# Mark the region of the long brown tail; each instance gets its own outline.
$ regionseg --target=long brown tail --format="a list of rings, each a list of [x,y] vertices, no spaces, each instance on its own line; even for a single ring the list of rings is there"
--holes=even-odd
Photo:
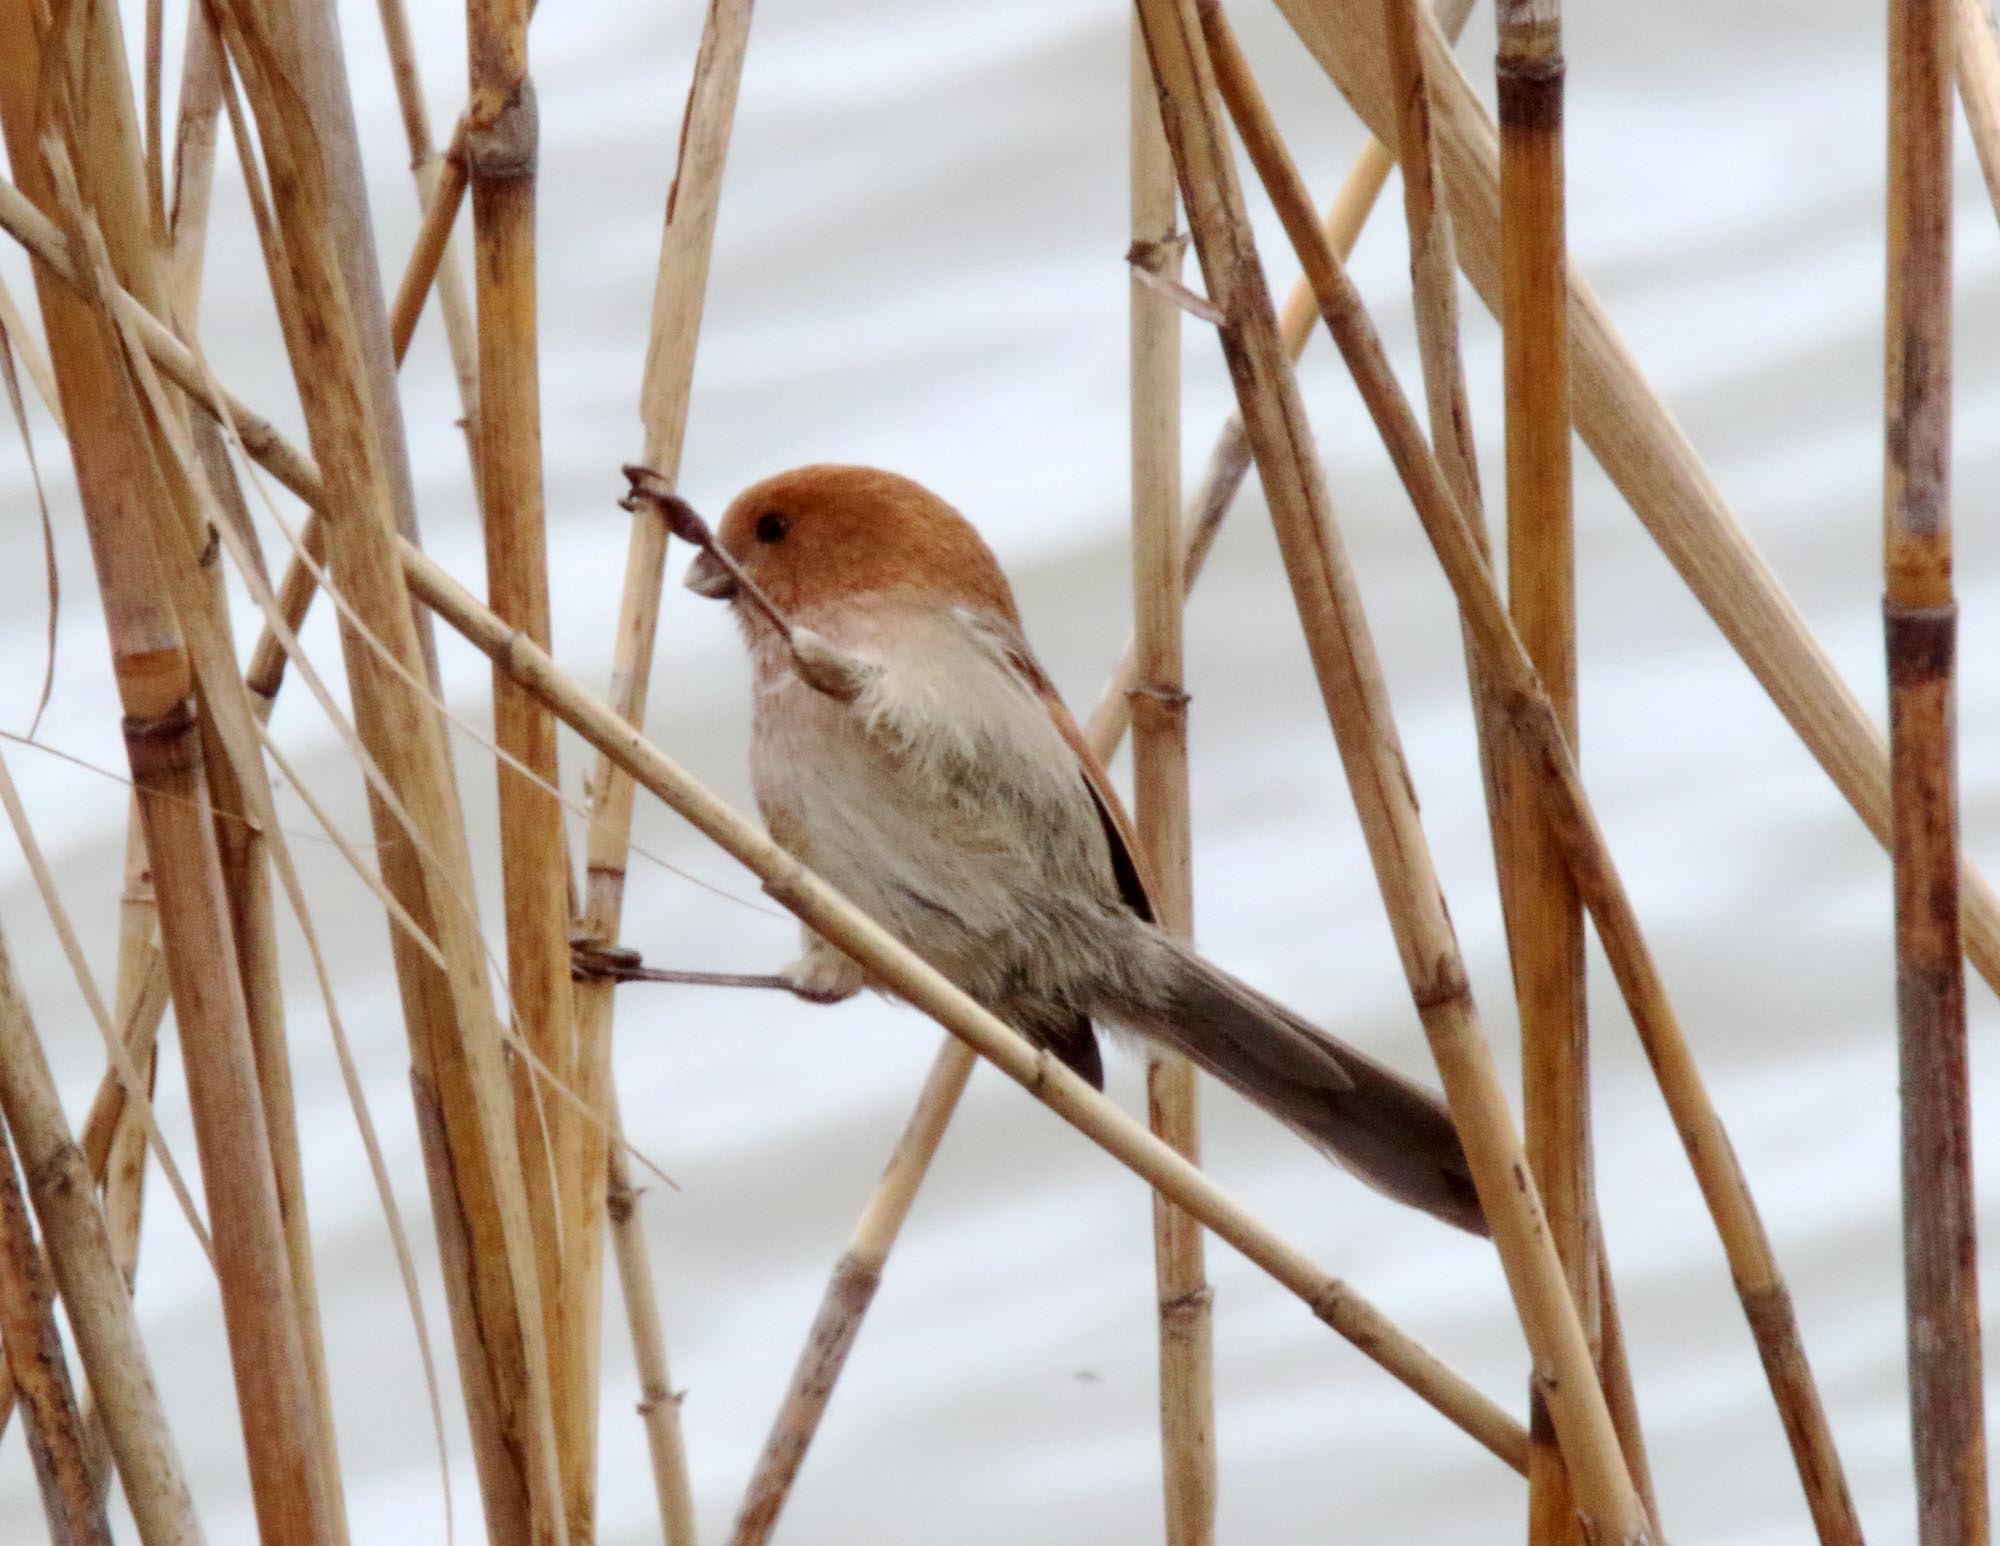
[[[1374,1189],[1460,1228],[1483,1236],[1488,1232],[1457,1132],[1438,1095],[1313,1026],[1273,1000],[1157,933],[1153,937],[1168,948],[1160,958],[1164,992],[1144,995],[1151,1003],[1120,1004],[1116,1018],[1130,1029],[1174,1049],[1270,1112]]]

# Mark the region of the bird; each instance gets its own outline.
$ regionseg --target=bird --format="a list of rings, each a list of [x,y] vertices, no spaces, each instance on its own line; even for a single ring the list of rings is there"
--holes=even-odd
[[[1029,646],[1006,574],[972,523],[946,500],[908,477],[869,467],[817,463],[767,477],[738,494],[686,571],[686,589],[730,604],[746,641],[754,678],[750,770],[755,802],[772,837],[999,1018],[1101,1090],[1103,1067],[1096,1026],[1174,1051],[1255,1103],[1379,1192],[1471,1233],[1487,1233],[1464,1151],[1445,1103],[1434,1092],[1323,1030],[1203,957],[1157,924],[1132,826],[1109,778]],[[806,927],[801,955],[779,975],[799,996],[834,1003],[875,985],[862,966]]]

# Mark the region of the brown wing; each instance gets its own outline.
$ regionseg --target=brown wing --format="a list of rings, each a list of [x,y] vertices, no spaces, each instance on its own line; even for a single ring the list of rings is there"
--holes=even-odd
[[[1005,651],[1009,665],[1023,677],[1046,708],[1059,733],[1075,755],[1103,825],[1120,894],[1136,914],[1150,922],[1154,919],[1148,874],[1139,854],[1136,832],[1099,758],[1091,750],[1074,718],[1018,633],[1010,628],[1006,630]]]

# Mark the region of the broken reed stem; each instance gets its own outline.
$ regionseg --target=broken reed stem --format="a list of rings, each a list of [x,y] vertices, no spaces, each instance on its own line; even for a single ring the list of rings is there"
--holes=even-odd
[[[1034,1048],[774,843],[757,824],[731,809],[650,743],[610,706],[568,679],[545,653],[494,617],[421,550],[404,541],[399,550],[413,591],[454,629],[523,683],[579,735],[760,878],[766,893],[919,1010],[923,1011],[1304,1300],[1314,1313],[1517,1470],[1525,1466],[1526,1435],[1520,1426],[1348,1288],[1251,1218],[1210,1179],[1054,1058]]]
[[[1872,834],[1887,847],[1890,831],[1888,760],[1884,738],[1815,640],[1573,265],[1568,276],[1572,357],[1572,406],[1577,430],[1648,531]],[[1423,40],[1440,155],[1463,270],[1490,307],[1499,311],[1498,160],[1493,126],[1437,30],[1426,21]],[[1377,137],[1397,145],[1394,106],[1384,87],[1379,0],[1276,0],[1281,10],[1334,83]],[[1965,952],[1989,983],[2000,989],[2000,898],[1969,863],[1960,872]]]
[[[751,21],[751,0],[711,0],[690,79],[675,172],[665,208],[647,355],[640,395],[644,463],[672,484],[678,483],[717,212]],[[632,515],[608,693],[616,712],[631,726],[643,723],[650,687],[668,533],[656,506],[642,501]],[[600,756],[589,777],[584,894],[573,932],[576,940],[601,947],[614,945],[620,936],[634,798],[633,780],[612,759]],[[650,1402],[644,1413],[668,1546],[694,1546],[679,1402]],[[609,980],[589,979],[577,984],[579,1094],[600,1107],[609,1089],[614,993]],[[584,1191],[578,1225],[585,1255],[578,1292],[585,1317],[583,1357],[593,1371],[601,1355],[601,1261],[604,1203],[601,1188]],[[620,1277],[635,1345],[665,1346],[657,1302],[633,1298],[631,1276]],[[632,1207],[620,1227],[636,1241],[643,1226],[639,1211]],[[585,1177],[593,1176],[589,1159],[592,1140],[586,1139]]]
[[[1324,316],[1423,524],[1480,650],[1481,664],[1533,771],[1530,785],[1543,799],[1543,812],[1597,929],[1722,1241],[1822,1538],[1829,1542],[1859,1542],[1859,1528],[1781,1274],[1725,1130],[1706,1092],[1562,733],[1560,720],[1521,642],[1478,546],[1411,409],[1396,382],[1372,322],[1344,269],[1319,238],[1305,190],[1225,32],[1218,28],[1217,59],[1245,144],[1314,283]],[[1569,1452],[1573,1487],[1582,1482]]]
[[[82,1154],[71,1139],[47,1062],[14,977],[4,940],[0,938],[0,1109],[20,1157],[21,1171],[41,1229],[46,1254],[143,1546],[198,1546],[203,1538],[140,1336],[127,1286],[116,1262]]]
[[[443,958],[443,969],[397,929],[391,935],[412,1050],[412,1081],[488,1532],[502,1544],[567,1540],[540,1297],[506,1070],[472,895],[467,837],[439,717],[415,683],[433,679],[427,627],[419,629],[395,555],[396,534],[414,524],[385,315],[376,274],[337,30],[326,0],[274,0],[253,10],[232,0],[224,36],[249,89],[290,274],[289,293],[314,325],[287,329],[294,375],[325,481],[321,502],[331,571],[356,612],[340,626],[357,730],[412,824],[409,834],[379,796],[369,801],[384,882]],[[399,670],[375,659],[385,649]]]
[[[1218,532],[1253,461],[1240,413],[1232,411],[1219,431],[1197,491],[1186,503],[1181,529],[1183,578],[1189,593],[1201,573]],[[1349,257],[1395,162],[1379,139],[1371,139],[1352,163],[1326,213],[1323,225],[1328,240],[1344,260]],[[1131,639],[1086,722],[1087,739],[1109,757],[1130,726],[1131,689],[1138,678],[1137,642]],[[1280,335],[1288,356],[1296,362],[1315,328],[1317,312],[1310,285],[1302,275],[1290,290],[1280,313]],[[1438,21],[1446,36],[1457,39],[1475,0],[1439,0]]]
[[[1477,1190],[1589,1528],[1611,1541],[1644,1541],[1649,1527],[1626,1470],[1575,1306],[1571,1301],[1478,1016],[1424,836],[1373,644],[1337,531],[1298,387],[1282,345],[1225,137],[1203,27],[1218,53],[1229,53],[1239,128],[1248,140],[1261,126],[1242,106],[1248,78],[1218,10],[1186,0],[1140,0],[1139,7],[1207,291],[1231,318],[1221,336],[1310,652],[1412,994],[1433,1051]]]
[[[881,1279],[887,1259],[969,1079],[977,1057],[969,1044],[947,1035],[934,1060],[911,1115],[829,1281],[778,1414],[759,1457],[731,1533],[730,1546],[761,1546],[768,1540],[813,1439]]]
[[[1501,244],[1508,597],[1515,627],[1576,755],[1578,718],[1563,165],[1563,83],[1560,0],[1497,0],[1497,78],[1501,156]],[[1594,1350],[1601,1350],[1601,1308],[1597,1302],[1589,1112],[1589,1058],[1581,905],[1531,786],[1533,766],[1518,757],[1506,765],[1501,876],[1521,1031],[1524,1143],[1569,1285]],[[1536,1447],[1530,1466],[1529,1540],[1535,1546],[1581,1541],[1560,1450],[1552,1443]],[[1456,483],[1452,487],[1468,520],[1476,507]],[[1406,38],[1413,62],[1419,58],[1414,25]],[[1448,483],[1453,476],[1452,459],[1441,455]]]
[[[1952,0],[1894,0],[1890,7],[1887,285],[1885,393],[1884,614],[1889,687],[1905,1280],[1911,1412],[1920,1546],[1970,1546],[1987,1541],[1989,1528],[1965,998],[1960,930],[1955,647],[1950,478],[1952,397]]]
[[[1178,283],[1183,261],[1175,175],[1137,19],[1131,28],[1130,191],[1133,282],[1129,298],[1132,545],[1136,679],[1131,689],[1136,831],[1155,922],[1184,939],[1192,935],[1187,703],[1183,680],[1182,612],[1186,589],[1178,527],[1180,499],[1180,314],[1170,301],[1137,280],[1145,273]],[[1204,1236],[1198,1222],[1154,1193],[1152,1201],[1159,1347],[1161,1444],[1167,1546],[1210,1546],[1215,1539],[1217,1478],[1213,1385],[1212,1298],[1204,1266]],[[1192,1163],[1201,1161],[1196,1072],[1185,1056],[1149,1049],[1146,1060],[1149,1126]]]
[[[473,0],[468,13],[470,80],[466,156],[473,205],[480,403],[478,454],[489,600],[496,614],[547,649],[551,632],[541,447],[535,233],[538,120],[528,57],[526,0]],[[493,675],[494,739],[508,758],[498,768],[498,814],[510,998],[520,1034],[542,1063],[566,1085],[575,1079],[576,1028],[569,967],[569,859],[561,805],[555,721],[540,704],[497,670]],[[594,1538],[594,1469],[588,1412],[596,1400],[596,1383],[580,1365],[571,1281],[584,1245],[570,1230],[582,1186],[580,1124],[568,1104],[543,1101],[533,1069],[517,1059],[511,1069],[519,1158],[532,1226],[564,1499],[572,1542]]]
[[[2000,218],[2000,21],[1991,0],[1953,0],[1954,32],[1953,42],[1958,88],[1994,212]]]
[[[410,155],[420,212],[427,215],[438,194],[443,162],[434,144],[404,0],[378,0],[378,9]],[[437,257],[434,282],[461,410],[461,425],[478,491],[479,463],[479,371],[475,325],[452,233],[456,220],[444,223],[445,238]],[[399,362],[406,348],[396,350]]]
[[[0,1347],[17,1396],[53,1542],[60,1546],[110,1546],[111,1540],[86,1454],[81,1418],[53,1315],[53,1292],[40,1245],[36,1241],[16,1175],[14,1157],[4,1120],[0,1120]]]

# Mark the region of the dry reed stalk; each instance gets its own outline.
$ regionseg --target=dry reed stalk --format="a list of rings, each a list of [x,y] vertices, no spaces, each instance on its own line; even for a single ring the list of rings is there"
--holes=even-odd
[[[1560,0],[1497,0],[1498,38],[1496,62],[1501,151],[1501,262],[1509,605],[1517,631],[1558,716],[1573,757],[1579,744],[1563,165],[1563,61]],[[1589,1055],[1581,904],[1532,791],[1533,766],[1517,760],[1508,768],[1501,875],[1522,1039],[1523,1117],[1527,1153],[1573,1296],[1595,1349],[1601,1349],[1600,1279],[1591,1258],[1595,1232],[1589,1108]],[[1529,1540],[1539,1546],[1581,1540],[1561,1454],[1554,1444],[1537,1445],[1530,1467]],[[1406,42],[1413,64],[1419,58],[1414,24]],[[1468,521],[1476,506],[1453,484]],[[1440,456],[1449,482],[1453,461]]]
[[[1186,505],[1182,523],[1183,580],[1191,592],[1252,461],[1240,414],[1232,411],[1217,436],[1198,489]],[[1323,219],[1326,236],[1344,261],[1350,254],[1395,162],[1380,140],[1371,140],[1352,163]],[[1131,690],[1138,677],[1137,643],[1135,638],[1127,644],[1085,726],[1092,744],[1114,750],[1130,725]],[[1302,276],[1289,291],[1280,314],[1280,335],[1289,357],[1297,361],[1314,329],[1318,313],[1310,286]],[[1437,11],[1439,26],[1448,38],[1458,38],[1475,0],[1441,0]]]
[[[157,1031],[167,1003],[165,962],[156,940],[158,914],[138,804],[135,798],[128,820],[124,887],[121,899],[114,1014],[120,1027],[130,1026],[138,1045],[126,1044],[150,1092],[157,1077]],[[98,1094],[111,1118],[93,1171],[103,1189],[104,1209],[115,1252],[128,1283],[135,1279],[143,1200],[147,1132],[136,1107],[126,1102],[116,1068],[108,1068]],[[97,1123],[86,1121],[86,1138]],[[94,1102],[90,1117],[97,1118],[98,1108]]]
[[[1574,266],[1569,274],[1573,414],[1577,430],[1648,531],[1873,835],[1887,847],[1891,828],[1886,740],[1816,642]],[[1439,150],[1463,271],[1496,314],[1500,305],[1497,147],[1493,125],[1435,27],[1425,21],[1423,43]],[[1392,147],[1397,144],[1394,107],[1383,70],[1379,0],[1276,0],[1280,10],[1369,128]],[[1989,982],[2000,989],[2000,898],[1969,863],[1960,879],[1967,956]]]
[[[535,227],[538,120],[528,60],[526,0],[473,0],[468,12],[469,97],[466,157],[473,203],[480,415],[478,449],[489,598],[495,613],[548,649],[551,633],[540,423]],[[569,958],[570,869],[561,803],[546,790],[560,785],[555,722],[545,709],[501,672],[493,673],[494,738],[511,759],[498,766],[498,809],[509,991],[519,1035],[565,1084],[575,1078],[576,1036]],[[595,1538],[594,1476],[587,1413],[597,1394],[575,1338],[571,1273],[584,1246],[565,1230],[567,1203],[583,1186],[579,1126],[567,1105],[543,1102],[533,1070],[518,1061],[512,1067],[515,1126],[534,1242],[557,1445],[571,1540],[579,1545]]]
[[[252,1043],[251,1003],[236,972],[238,943],[257,946],[244,917],[232,917],[222,854],[209,820],[208,747],[193,710],[191,656],[161,586],[158,522],[171,498],[150,463],[146,429],[121,368],[118,345],[89,305],[37,275],[54,356],[109,623],[131,762],[155,869],[164,944],[182,1031],[222,1285],[223,1309],[260,1524],[274,1540],[322,1541],[342,1539],[338,1509],[329,1492],[322,1408],[304,1345]],[[125,281],[149,298],[157,295],[156,248],[139,182],[139,151],[116,16],[94,9],[79,30],[43,40],[25,14],[14,19],[7,49],[12,65],[1,105],[15,171],[52,202],[56,193],[36,153],[43,46],[63,51],[47,67],[59,116],[85,127],[72,137]],[[70,175],[67,159],[53,140],[46,142],[58,182]],[[255,1003],[268,1011],[276,1002],[270,979],[259,977]],[[113,257],[100,245],[99,265],[109,273]],[[79,119],[69,105],[86,101],[91,109]],[[81,210],[73,185],[64,201]]]
[[[1625,1466],[1578,1314],[1569,1294],[1479,1020],[1421,826],[1371,637],[1337,532],[1295,378],[1285,356],[1227,144],[1203,27],[1247,83],[1218,10],[1186,0],[1140,0],[1139,9],[1208,293],[1230,317],[1220,335],[1274,520],[1300,618],[1412,994],[1440,1072],[1471,1171],[1573,1479],[1579,1510],[1602,1540],[1643,1542],[1650,1530]],[[1248,112],[1237,121],[1247,140],[1259,127]]]
[[[51,1273],[57,1285],[141,1541],[147,1546],[198,1546],[203,1537],[139,1334],[128,1291],[114,1256],[83,1157],[71,1139],[46,1059],[15,981],[4,939],[0,939],[0,1109],[20,1156],[21,1170],[42,1231]]]
[[[442,970],[398,929],[391,933],[412,1050],[414,1092],[489,1534],[506,1543],[566,1540],[539,1290],[503,1051],[471,896],[468,844],[441,725],[430,700],[411,683],[435,680],[427,629],[419,627],[395,555],[395,536],[414,527],[386,319],[373,259],[338,36],[324,0],[273,0],[225,6],[224,36],[251,96],[290,276],[287,293],[313,323],[287,329],[302,403],[325,480],[322,504],[330,568],[355,612],[341,623],[358,733],[411,822],[411,833],[371,789],[371,807],[384,882],[447,963]],[[380,647],[401,670],[377,661]]]
[[[1995,215],[2000,217],[2000,21],[1991,0],[1954,0],[1954,49],[1958,88]]]
[[[193,328],[204,261],[223,80],[223,63],[211,16],[203,4],[190,7],[177,114],[168,232],[170,273],[169,286],[177,319],[186,327]]]
[[[1248,1215],[1211,1180],[1057,1060],[1034,1048],[775,844],[756,823],[731,809],[649,742],[612,707],[572,682],[545,653],[493,616],[420,549],[405,541],[399,551],[413,592],[455,630],[529,688],[587,742],[759,877],[767,894],[982,1056],[1303,1299],[1316,1315],[1516,1469],[1525,1467],[1525,1430],[1349,1289]]]
[[[751,0],[710,0],[690,79],[674,176],[666,203],[640,403],[644,462],[672,483],[678,480],[717,213],[752,16]],[[643,724],[650,686],[668,533],[657,511],[648,505],[632,513],[608,692],[617,713],[631,725]],[[633,780],[614,761],[600,756],[589,777],[585,883],[573,937],[585,945],[614,946],[621,930],[634,794]],[[643,1412],[669,1546],[692,1546],[693,1502],[689,1494],[679,1401],[649,1402]],[[602,1106],[609,1089],[614,994],[610,980],[590,977],[577,985],[579,1091],[586,1101]],[[577,1291],[584,1318],[582,1359],[595,1372],[601,1355],[601,1278],[606,1206],[603,1187],[592,1184],[578,1197],[577,1231],[583,1253]],[[655,1300],[633,1298],[636,1280],[626,1272],[620,1280],[635,1347],[665,1347]],[[641,1248],[642,1214],[631,1206],[616,1220],[621,1252]],[[589,1183],[605,1175],[602,1144],[586,1139],[583,1174]]]
[[[744,1495],[730,1537],[731,1546],[761,1546],[769,1539],[880,1283],[886,1261],[967,1084],[977,1057],[969,1044],[947,1036],[934,1059],[914,1109],[828,1283],[785,1396]]]
[[[437,198],[444,164],[434,144],[404,0],[378,0],[378,8],[410,154],[420,211],[427,214]],[[445,237],[437,259],[434,282],[461,410],[461,423],[477,488],[479,472],[479,371],[475,325],[452,232],[455,221],[444,224]],[[399,362],[406,348],[396,350]]]
[[[25,1428],[54,1546],[110,1546],[111,1539],[86,1455],[81,1419],[53,1315],[53,1291],[40,1245],[36,1241],[16,1175],[14,1157],[4,1121],[0,1121],[0,1348],[22,1407]]]
[[[1216,53],[1246,144],[1291,239],[1312,274],[1321,310],[1440,560],[1521,751],[1530,761],[1546,819],[1591,914],[1718,1230],[1822,1537],[1824,1541],[1859,1541],[1858,1527],[1781,1274],[1725,1131],[1706,1093],[1562,733],[1560,719],[1516,631],[1485,560],[1411,409],[1396,382],[1372,323],[1343,267],[1320,239],[1303,186],[1235,51],[1224,47]]]
[[[1136,679],[1131,689],[1136,830],[1156,922],[1184,939],[1192,934],[1187,704],[1183,672],[1183,605],[1187,589],[1180,536],[1180,315],[1170,302],[1137,280],[1142,273],[1178,281],[1185,242],[1179,231],[1174,165],[1165,137],[1143,36],[1134,20],[1131,51],[1130,182],[1132,287],[1129,300],[1132,547]],[[1213,1381],[1213,1294],[1206,1277],[1200,1223],[1154,1194],[1153,1221],[1159,1337],[1161,1440],[1167,1546],[1207,1546],[1215,1540],[1217,1478]],[[1146,1058],[1149,1125],[1157,1135],[1195,1164],[1201,1159],[1196,1073],[1186,1057],[1150,1049]]]
[[[1955,655],[1957,611],[1952,578],[1951,484],[1952,352],[1952,0],[1897,0],[1889,6],[1887,284],[1885,370],[1884,615],[1889,691],[1906,1315],[1918,1533],[1922,1546],[1974,1546],[1989,1539],[1978,1274],[1963,957],[1959,936],[1959,834]]]

